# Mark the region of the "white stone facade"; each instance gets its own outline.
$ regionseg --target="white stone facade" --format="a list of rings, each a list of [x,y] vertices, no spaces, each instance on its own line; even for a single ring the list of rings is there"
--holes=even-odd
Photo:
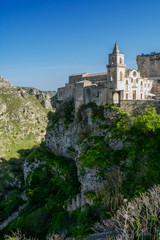
[[[135,69],[131,70],[126,70],[126,67],[124,59],[124,54],[120,53],[117,43],[116,43],[113,50],[112,54],[109,54],[108,58],[107,73],[93,74],[85,73],[69,76],[69,82],[63,88],[59,88],[57,95],[59,101],[68,101],[74,98],[75,106],[75,110],[77,111],[81,105],[86,104],[90,102],[95,102],[98,106],[108,104],[112,104],[119,105],[121,100],[141,100],[152,99],[156,95],[152,94],[153,83],[158,79],[152,78],[147,78],[141,77],[140,71]]]

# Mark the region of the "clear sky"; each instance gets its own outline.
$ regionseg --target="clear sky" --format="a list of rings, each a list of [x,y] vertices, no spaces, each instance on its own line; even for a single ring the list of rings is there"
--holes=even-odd
[[[112,52],[116,40],[117,40],[120,51],[125,54],[125,62],[128,68],[136,68],[136,55],[143,53],[160,52],[160,0],[136,0],[132,1],[120,0],[56,0],[0,0],[0,75],[5,77],[15,86],[28,86],[37,88],[43,90],[55,90],[59,87],[62,87],[68,80],[68,75],[85,72],[96,73],[106,71],[106,65],[108,61],[108,54]]]

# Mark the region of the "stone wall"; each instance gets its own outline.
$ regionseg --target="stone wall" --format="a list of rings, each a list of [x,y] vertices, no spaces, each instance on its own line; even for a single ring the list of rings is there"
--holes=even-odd
[[[69,76],[69,83],[72,84],[77,82],[86,80],[94,82],[95,81],[106,81],[107,79],[107,73],[91,74],[87,73],[83,73],[81,74],[73,75]]]
[[[94,102],[99,106],[104,105],[106,104],[106,100],[107,90],[105,87],[97,86],[91,85],[93,86],[89,86],[85,88],[84,89],[84,104],[88,104],[90,102]]]
[[[152,86],[151,93],[157,96],[160,96],[160,80],[154,80]]]
[[[136,61],[137,59],[137,63],[138,69],[139,70],[142,77],[152,78],[153,77],[160,77],[160,53],[156,54],[144,55],[138,55]]]
[[[156,100],[124,100],[120,103],[122,111],[129,112],[135,114],[140,114],[144,112],[145,108],[150,108],[155,107],[158,113],[160,114],[160,101]]]

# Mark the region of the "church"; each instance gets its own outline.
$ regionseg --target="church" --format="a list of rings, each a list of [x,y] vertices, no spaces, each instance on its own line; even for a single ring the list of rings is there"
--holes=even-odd
[[[126,70],[126,66],[124,56],[120,51],[116,42],[112,53],[108,55],[108,59],[107,72],[105,73],[93,74],[85,73],[74,75],[69,76],[69,83],[65,83],[65,87],[58,89],[57,96],[59,101],[69,101],[73,99],[75,103],[75,111],[77,111],[81,105],[91,102],[95,102],[98,106],[108,104],[120,105],[121,101],[134,100],[146,100],[155,98],[155,94],[153,94],[153,86],[158,82],[156,77],[141,76],[141,72],[135,69],[131,70]]]

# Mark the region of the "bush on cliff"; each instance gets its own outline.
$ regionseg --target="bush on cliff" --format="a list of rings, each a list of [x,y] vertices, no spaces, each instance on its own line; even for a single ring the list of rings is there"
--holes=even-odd
[[[157,114],[155,108],[151,109],[146,109],[144,113],[136,117],[122,117],[109,131],[112,133],[110,138],[106,140],[105,136],[99,137],[93,137],[88,139],[89,142],[92,141],[92,144],[88,144],[87,150],[82,153],[80,157],[80,160],[82,164],[82,168],[88,167],[92,168],[97,166],[101,172],[99,174],[105,178],[109,171],[115,166],[119,166],[123,174],[123,188],[122,190],[125,196],[129,198],[133,197],[139,193],[142,192],[150,187],[155,184],[160,183],[160,154],[159,150],[160,142],[160,115]],[[120,150],[115,150],[111,147],[111,143],[115,142],[115,146],[119,141],[122,141],[123,146]]]

